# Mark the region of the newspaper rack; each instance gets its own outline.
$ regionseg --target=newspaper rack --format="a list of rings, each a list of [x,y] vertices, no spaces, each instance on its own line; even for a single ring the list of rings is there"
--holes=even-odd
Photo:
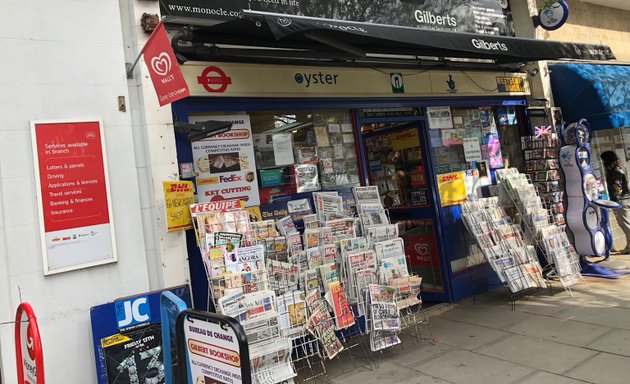
[[[538,289],[548,287],[547,282],[543,277],[542,270],[537,258],[535,247],[527,245],[521,227],[514,224],[503,208],[499,206],[497,197],[491,197],[462,203],[462,215],[464,224],[469,234],[485,259],[497,275],[508,291],[513,310],[517,298],[528,293],[533,289]],[[473,263],[469,261],[469,270],[473,281],[472,271],[480,261]]]
[[[196,215],[200,209],[191,207],[201,253],[208,280],[208,307],[239,322],[248,340],[252,383],[328,382],[329,373],[326,366],[344,356],[351,358],[354,369],[358,364],[369,369],[377,368],[380,357],[393,346],[400,344],[399,333],[407,333],[415,341],[434,341],[419,295],[422,278],[409,275],[406,257],[397,224],[390,224],[388,213],[381,204],[375,187],[356,187],[357,207],[355,216],[349,215],[336,192],[314,192],[315,213],[306,212],[295,220],[289,216],[276,220],[249,223],[244,217],[242,206],[234,203],[230,209],[213,212],[207,209]],[[421,337],[421,330],[427,329],[429,337]]]
[[[555,214],[551,212],[539,195],[538,189],[534,186],[529,175],[520,173],[514,168],[510,168],[497,171],[497,179],[499,180],[500,192],[509,198],[507,202],[518,209],[522,226],[528,238],[547,261],[546,274],[547,279],[556,279],[560,281],[564,289],[573,297],[571,286],[580,282],[586,283],[580,272],[581,268],[579,260],[579,256],[571,244],[564,229],[564,225],[557,225],[553,218]]]

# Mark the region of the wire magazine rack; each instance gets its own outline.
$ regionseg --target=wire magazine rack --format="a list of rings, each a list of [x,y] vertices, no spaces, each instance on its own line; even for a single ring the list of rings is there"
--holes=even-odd
[[[471,255],[468,260],[471,281],[474,285],[478,280],[474,273],[479,273],[481,264],[488,263],[499,279],[501,285],[505,287],[509,295],[512,308],[514,311],[517,300],[537,290],[550,287],[548,282],[543,278],[542,269],[539,263],[534,246],[527,244],[523,233],[519,225],[514,224],[503,208],[499,206],[499,197],[490,197],[461,203],[463,221],[468,233],[467,239],[475,245],[481,251]],[[495,280],[495,276],[486,276],[481,279],[489,281]]]
[[[253,383],[330,382],[331,363],[346,367],[342,360],[350,359],[352,368],[378,369],[381,358],[402,343],[398,334],[407,334],[414,343],[435,341],[419,297],[421,278],[399,272],[407,270],[407,257],[392,259],[383,256],[399,245],[397,225],[389,224],[388,213],[384,210],[386,216],[382,228],[363,220],[360,213],[352,217],[342,214],[306,222],[298,226],[289,222],[286,218],[246,224],[234,211],[221,212],[222,229],[206,227],[205,233],[198,233],[198,240],[208,280],[208,308],[239,320],[248,337]],[[353,238],[333,237],[332,244],[328,225],[339,224],[340,219],[353,224]],[[319,233],[308,241],[317,241],[319,254],[304,246],[307,230],[311,235],[315,229]],[[203,236],[214,237],[214,245],[203,244]],[[201,219],[193,216],[196,231],[202,226]],[[224,228],[240,231],[224,232]],[[217,247],[217,239],[224,241]],[[229,222],[232,217],[240,222]]]
[[[519,213],[521,226],[528,240],[546,260],[545,275],[549,281],[558,280],[569,295],[573,296],[571,286],[581,282],[588,285],[581,274],[579,256],[570,242],[565,231],[565,225],[558,225],[553,206],[551,210],[547,205],[546,201],[539,196],[539,191],[532,181],[530,175],[520,173],[514,168],[509,168],[497,171],[497,178],[499,182],[499,192],[509,199],[507,203],[515,207]]]

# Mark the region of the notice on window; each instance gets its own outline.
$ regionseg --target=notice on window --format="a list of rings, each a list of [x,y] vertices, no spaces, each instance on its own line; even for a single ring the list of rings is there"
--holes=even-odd
[[[432,129],[454,129],[451,108],[448,106],[440,106],[438,107],[427,107],[427,113],[429,128]]]
[[[173,182],[167,181],[163,183],[165,202],[167,225],[167,231],[170,232],[191,229],[193,228],[189,207],[195,203],[194,194],[194,187],[192,181],[177,181]]]
[[[293,148],[292,137],[291,133],[281,133],[273,135],[273,147],[275,162],[275,166],[294,164]]]
[[[229,131],[192,143],[192,147],[195,169],[197,173],[196,181],[199,203],[224,200],[244,200],[246,207],[260,205],[253,142],[249,115],[222,115],[220,116],[194,116],[190,122],[211,120],[228,121],[233,123],[232,127]]]
[[[478,162],[483,160],[479,138],[475,137],[465,137],[463,141],[465,160],[468,162]]]
[[[110,208],[110,200],[105,158],[106,158],[101,121],[77,121],[73,122],[31,122],[31,129],[34,151],[40,216],[42,220],[42,243],[44,262],[44,273],[49,274],[112,262],[116,261],[114,234]]]
[[[441,204],[443,206],[448,206],[460,204],[468,199],[464,175],[464,172],[452,172],[454,173],[441,174],[437,175],[438,186]]]

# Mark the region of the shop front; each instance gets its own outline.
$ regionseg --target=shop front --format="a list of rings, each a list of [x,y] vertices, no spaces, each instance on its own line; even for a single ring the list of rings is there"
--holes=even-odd
[[[177,134],[178,159],[182,177],[196,180],[198,201],[242,199],[252,211],[252,220],[277,219],[296,212],[295,201],[312,200],[312,192],[336,191],[342,196],[347,215],[354,215],[353,185],[376,185],[391,222],[399,224],[411,270],[423,278],[422,297],[428,301],[456,301],[473,294],[470,271],[474,268],[477,276],[490,268],[471,264],[458,204],[475,196],[493,194],[494,169],[524,166],[519,137],[526,131],[525,105],[530,92],[527,75],[519,70],[526,62],[562,58],[605,60],[614,58],[608,47],[513,38],[512,9],[497,2],[464,2],[450,10],[440,6],[441,17],[423,1],[404,2],[403,9],[364,9],[323,7],[302,2],[246,4],[214,1],[211,8],[185,0],[160,3],[163,16],[177,30],[172,41],[192,96],[173,105],[174,124],[215,121],[232,121],[232,130],[211,139],[204,152],[185,135]],[[207,303],[207,277],[192,232],[188,237],[190,270],[196,303]],[[246,147],[248,135],[253,153],[239,152]],[[486,278],[488,288],[498,282]]]
[[[174,121],[184,123],[223,120],[232,121],[233,129],[212,139],[225,139],[217,156],[196,156],[195,143],[191,144],[185,134],[177,133],[178,160],[182,169],[194,169],[187,177],[195,175],[199,202],[238,198],[254,209],[253,220],[278,219],[292,212],[291,202],[307,198],[312,203],[313,191],[338,191],[344,198],[344,206],[350,215],[356,214],[351,187],[359,185],[376,185],[392,222],[399,224],[411,270],[423,278],[423,299],[429,301],[448,301],[459,300],[472,294],[469,271],[468,250],[458,204],[482,193],[489,194],[494,169],[519,165],[523,158],[520,148],[525,98],[530,93],[523,73],[464,71],[413,71],[402,69],[368,69],[329,67],[307,67],[203,62],[181,66],[193,96],[174,104]],[[207,279],[193,233],[189,237],[189,259],[195,303],[207,303]],[[254,148],[246,171],[237,150],[228,150],[240,136],[249,134]]]

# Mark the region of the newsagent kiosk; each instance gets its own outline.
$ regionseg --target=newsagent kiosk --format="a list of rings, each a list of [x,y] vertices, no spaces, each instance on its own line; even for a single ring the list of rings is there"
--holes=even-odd
[[[609,48],[523,39],[498,35],[512,22],[509,6],[490,15],[505,22],[500,29],[474,20],[459,25],[454,32],[317,18],[239,9],[228,12],[236,4],[221,2],[221,11],[186,14],[179,1],[160,5],[173,36],[173,45],[192,96],[173,104],[175,127],[188,123],[231,121],[231,130],[202,141],[190,141],[186,133],[176,132],[181,178],[195,180],[199,202],[233,199],[244,200],[254,220],[278,219],[292,214],[299,228],[304,205],[291,202],[308,200],[313,208],[312,192],[337,191],[342,197],[345,211],[351,214],[355,204],[351,187],[359,185],[376,185],[391,222],[399,224],[411,272],[422,277],[422,298],[427,301],[456,301],[473,294],[469,269],[486,267],[468,265],[469,244],[465,238],[458,204],[482,193],[491,193],[495,169],[524,166],[519,137],[527,131],[525,103],[530,92],[527,74],[518,70],[527,62],[552,58],[613,59]],[[207,279],[193,232],[188,235],[190,272],[196,304],[207,302]],[[295,9],[291,12],[320,16],[314,9]],[[359,21],[393,22],[381,19],[388,12],[378,12],[380,18]],[[461,18],[476,16],[470,9]]]

